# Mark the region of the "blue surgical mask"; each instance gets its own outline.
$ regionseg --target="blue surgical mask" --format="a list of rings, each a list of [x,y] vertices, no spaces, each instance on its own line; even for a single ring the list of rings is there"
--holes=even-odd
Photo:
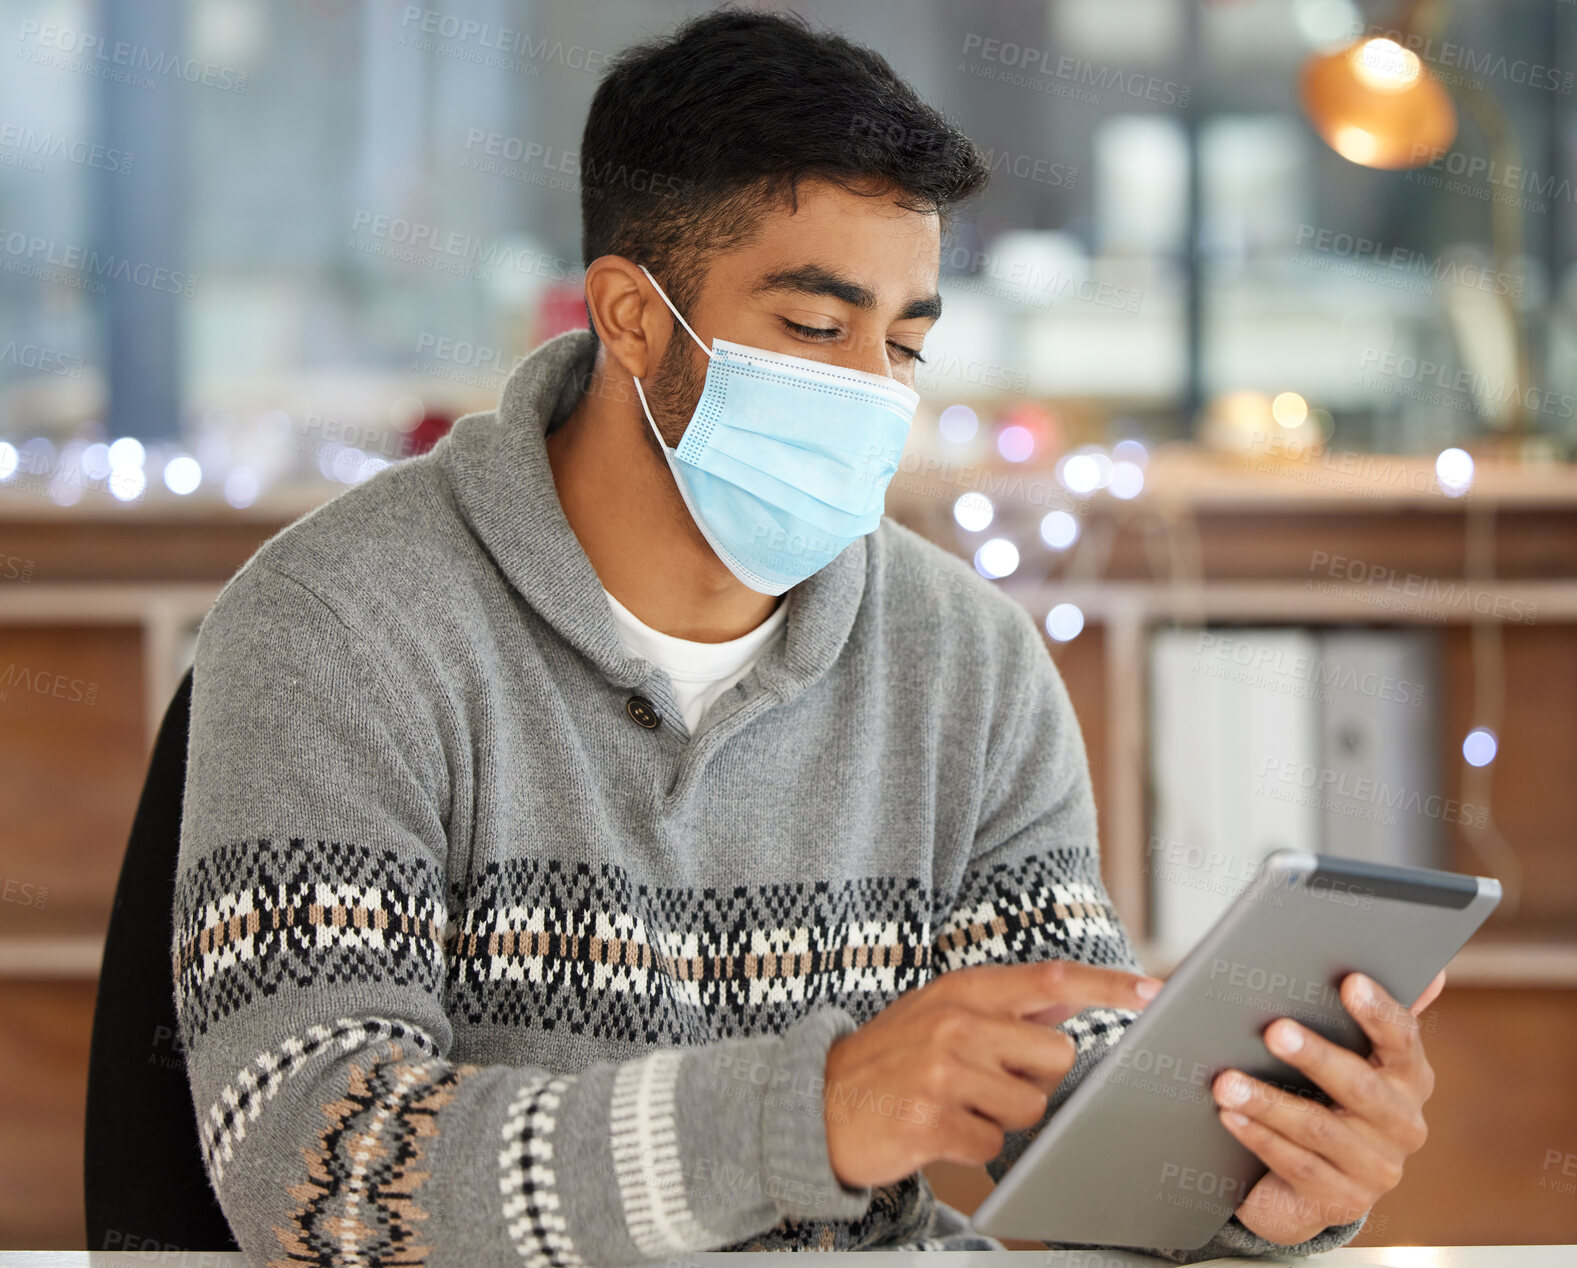
[[[677,448],[669,450],[651,416],[639,378],[635,383],[642,407],[690,513],[718,557],[745,586],[764,594],[779,595],[825,566],[857,538],[876,530],[883,513],[885,490],[897,468],[920,397],[914,390],[888,377],[714,339],[708,350],[643,265],[642,269],[680,323],[709,357],[704,389]]]

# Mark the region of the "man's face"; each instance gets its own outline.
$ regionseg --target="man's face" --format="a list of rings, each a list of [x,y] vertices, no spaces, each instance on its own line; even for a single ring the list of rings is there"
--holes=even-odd
[[[939,217],[897,207],[891,194],[861,197],[819,178],[800,181],[795,210],[785,205],[766,211],[749,244],[712,258],[695,303],[683,316],[709,348],[714,338],[886,376],[913,387],[917,363],[914,356],[941,311],[937,287],[940,246]],[[667,444],[676,447],[704,387],[707,357],[677,323],[650,389],[652,412]],[[657,279],[668,290],[669,279]]]

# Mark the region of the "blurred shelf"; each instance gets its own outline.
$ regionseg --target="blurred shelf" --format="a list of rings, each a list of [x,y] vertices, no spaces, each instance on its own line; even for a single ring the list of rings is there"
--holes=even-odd
[[[0,627],[37,625],[112,626],[137,626],[142,644],[145,736],[150,747],[188,661],[181,650],[189,645],[188,635],[203,619],[224,583],[216,581],[188,583],[146,582],[79,582],[45,583],[37,581],[0,588]]]
[[[1306,581],[1208,581],[1203,583],[1141,582],[1005,584],[1001,588],[1036,614],[1064,601],[1078,606],[1088,622],[1239,621],[1285,624],[1353,621],[1412,624],[1442,624],[1481,621],[1490,614],[1475,608],[1476,599],[1487,598],[1504,613],[1534,614],[1525,624],[1577,621],[1577,580],[1527,581],[1495,580],[1482,582],[1420,578],[1416,594],[1409,589],[1410,577],[1401,585],[1358,584],[1312,574]],[[1520,623],[1502,614],[1501,623]]]
[[[80,980],[97,978],[102,964],[104,944],[103,936],[75,935],[62,935],[30,938],[0,938],[0,979],[59,979]]]
[[[214,583],[149,583],[131,582],[49,583],[34,582],[0,589],[0,624],[49,624],[69,622],[83,624],[139,624],[168,617],[180,620],[202,618],[222,586]]]
[[[132,501],[122,502],[103,489],[88,489],[76,502],[63,506],[30,486],[0,482],[0,521],[39,520],[55,523],[76,521],[143,522],[168,521],[185,524],[195,521],[277,524],[289,523],[352,487],[322,479],[284,481],[267,489],[254,503],[240,509],[230,504],[214,489],[181,496],[154,486]]]
[[[1329,451],[1296,458],[1280,456],[1235,456],[1216,453],[1191,444],[1170,444],[1157,449],[1146,466],[1144,498],[1161,510],[1182,504],[1195,509],[1311,509],[1316,506],[1338,509],[1372,507],[1378,502],[1397,507],[1455,513],[1486,504],[1524,509],[1577,507],[1577,463],[1535,463],[1485,457],[1475,458],[1472,488],[1462,497],[1447,496],[1436,483],[1435,456],[1341,451]]]

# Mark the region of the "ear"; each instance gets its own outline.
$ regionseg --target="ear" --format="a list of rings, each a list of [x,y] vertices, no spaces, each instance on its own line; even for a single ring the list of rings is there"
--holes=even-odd
[[[628,375],[645,379],[662,357],[675,322],[650,281],[633,261],[618,255],[604,255],[592,261],[586,268],[584,283],[586,303],[602,346]]]

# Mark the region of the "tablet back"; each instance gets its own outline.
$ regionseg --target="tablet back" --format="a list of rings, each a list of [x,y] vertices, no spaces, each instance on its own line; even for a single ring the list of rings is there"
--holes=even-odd
[[[990,1235],[1113,1246],[1194,1249],[1213,1237],[1268,1168],[1220,1124],[1210,1087],[1221,1070],[1235,1068],[1321,1103],[1328,1100],[1302,1073],[1269,1053],[1261,1034],[1273,1019],[1284,1015],[1365,1056],[1369,1039],[1341,1004],[1337,988],[1346,972],[1361,971],[1410,1005],[1498,904],[1501,886],[1491,879],[1282,850],[1271,853],[1231,907],[1172,973],[1162,991],[1080,1083],[976,1213],[971,1226]]]

